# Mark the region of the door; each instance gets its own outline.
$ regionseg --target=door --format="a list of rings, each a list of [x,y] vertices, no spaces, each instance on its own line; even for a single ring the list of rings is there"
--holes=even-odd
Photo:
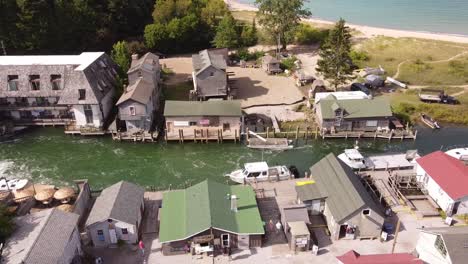
[[[93,113],[91,105],[84,105],[83,108],[84,106],[84,111],[86,122],[86,124],[92,124],[93,122]]]
[[[320,213],[320,209],[321,201],[319,200],[313,200],[311,206],[311,214],[314,215],[319,215]]]
[[[238,235],[238,248],[241,249],[249,249],[249,235]]]
[[[117,244],[117,239],[116,230],[114,229],[109,229],[109,233],[110,241],[111,244]]]

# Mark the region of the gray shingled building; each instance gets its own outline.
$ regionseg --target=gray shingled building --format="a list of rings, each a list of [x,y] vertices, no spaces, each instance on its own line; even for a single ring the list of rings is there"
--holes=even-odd
[[[98,198],[97,198],[86,222],[86,229],[89,237],[92,241],[94,246],[99,247],[105,247],[115,245],[121,240],[127,243],[134,243],[138,242],[140,229],[144,210],[144,189],[141,187],[132,183],[121,181],[103,190]]]
[[[427,263],[441,264],[450,263],[454,264],[461,263],[467,263],[468,255],[468,226],[455,226],[451,227],[437,227],[421,228],[420,236],[415,249],[420,259]]]
[[[101,130],[108,117],[113,106],[113,97],[116,85],[117,65],[104,52],[84,52],[79,55],[27,56],[0,56],[0,117],[14,120],[17,124],[28,125],[67,125],[66,130],[79,134],[81,130]]]
[[[154,127],[153,124],[155,120],[155,112],[159,109],[159,104],[161,91],[159,83],[160,81],[160,70],[159,57],[152,53],[147,53],[139,59],[137,54],[132,55],[132,61],[131,66],[127,73],[128,75],[129,84],[120,98],[117,103],[119,111],[119,119],[124,122],[123,130],[131,133],[141,131],[152,131]]]
[[[229,95],[228,76],[226,72],[227,66],[227,62],[225,57],[217,51],[203,50],[196,54],[192,55],[193,79],[194,89],[191,94],[198,100],[207,100],[211,98],[218,98],[227,99]]]
[[[77,228],[77,224],[79,216],[77,214],[65,212],[55,208],[56,209],[49,209],[34,213],[21,217],[15,218],[16,229],[10,238],[7,240],[6,245],[2,253],[1,263],[18,264],[69,263],[80,263],[82,252],[79,232]]]
[[[376,203],[364,187],[359,178],[352,170],[352,169],[330,153],[325,157],[310,168],[310,175],[316,183],[295,187],[297,194],[299,203],[305,204],[312,215],[318,215],[322,214],[324,216],[331,234],[331,238],[335,240],[345,238],[351,239],[358,238],[372,238],[379,237],[384,220],[383,211],[380,205]]]

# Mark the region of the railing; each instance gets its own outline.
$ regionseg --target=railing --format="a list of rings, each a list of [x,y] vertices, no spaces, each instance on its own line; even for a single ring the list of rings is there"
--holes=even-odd
[[[8,109],[27,108],[36,108],[40,107],[49,108],[55,109],[53,108],[67,108],[67,106],[57,104],[57,102],[54,103],[46,102],[39,103],[35,102],[31,103],[23,102],[17,102],[13,103],[7,102],[1,102],[0,104],[0,108],[4,109]]]

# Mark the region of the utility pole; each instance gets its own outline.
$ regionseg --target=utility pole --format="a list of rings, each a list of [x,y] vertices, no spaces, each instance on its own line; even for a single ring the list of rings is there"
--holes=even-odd
[[[3,55],[7,56],[5,55],[7,55],[3,40],[1,40],[0,43],[3,51]]]
[[[391,253],[393,254],[395,249],[396,244],[399,232],[400,226],[400,219],[398,219],[397,225],[395,231],[394,241],[393,242],[392,249]]]

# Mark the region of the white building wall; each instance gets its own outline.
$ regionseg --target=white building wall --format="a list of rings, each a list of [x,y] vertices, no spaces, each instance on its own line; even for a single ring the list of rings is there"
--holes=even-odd
[[[91,105],[91,107],[93,114],[93,123],[91,124],[87,124],[86,119],[84,112],[84,105],[73,105],[72,108],[75,118],[76,126],[82,126],[93,125],[94,127],[98,127],[102,126],[102,120],[101,111],[99,107],[99,105]]]
[[[447,194],[426,172],[421,166],[417,165],[416,173],[417,173],[417,181],[423,183],[423,186],[427,189],[428,193],[432,198],[440,207],[442,210],[446,211],[450,208],[449,207],[454,201]],[[428,178],[427,183],[424,183],[425,179],[425,176],[429,177]]]
[[[439,252],[434,246],[437,235],[432,234],[424,232],[420,232],[420,236],[416,246],[416,250],[419,254],[419,258],[426,263],[437,264],[452,264],[452,263],[449,257],[443,257]]]
[[[110,223],[106,221],[96,223],[88,227],[88,236],[92,239],[94,247],[106,247],[111,245],[110,234],[109,236]],[[129,243],[138,243],[138,234],[136,226],[128,223],[113,221],[112,223],[115,230],[116,230],[117,240],[123,240]],[[97,235],[98,230],[103,230],[104,236],[104,241],[99,240],[98,233]],[[127,228],[128,233],[127,237],[122,234],[122,228]]]

